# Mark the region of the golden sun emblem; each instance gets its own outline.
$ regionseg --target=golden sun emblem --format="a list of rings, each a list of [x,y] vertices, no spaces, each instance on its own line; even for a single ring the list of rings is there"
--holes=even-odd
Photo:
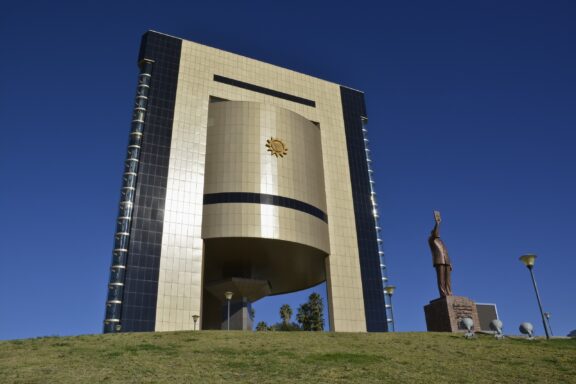
[[[268,151],[273,155],[277,157],[283,157],[287,155],[288,149],[282,141],[278,139],[271,137],[271,138],[267,140],[266,145]]]

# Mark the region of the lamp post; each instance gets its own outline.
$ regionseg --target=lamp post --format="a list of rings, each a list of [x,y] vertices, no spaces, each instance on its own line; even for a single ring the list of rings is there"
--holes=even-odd
[[[225,291],[224,294],[227,301],[227,329],[229,332],[230,328],[230,303],[231,299],[233,296],[233,292],[229,291]]]
[[[553,333],[552,328],[550,322],[551,313],[549,312],[545,312],[544,315],[547,321],[547,323],[550,333],[551,336],[553,336]]]
[[[194,331],[196,331],[196,325],[198,320],[200,316],[198,315],[193,315],[192,318],[193,318],[194,326]]]
[[[394,326],[393,310],[392,303],[392,296],[396,288],[396,287],[392,285],[389,285],[384,288],[385,295],[386,293],[389,297],[390,313],[391,317],[390,322],[392,326],[392,332],[394,332],[395,331]]]
[[[548,328],[546,322],[546,318],[543,311],[539,293],[536,282],[534,276],[533,269],[536,257],[536,255],[532,254],[526,254],[519,258],[529,270],[534,288],[539,307],[542,319],[544,329],[547,339],[550,339]]]

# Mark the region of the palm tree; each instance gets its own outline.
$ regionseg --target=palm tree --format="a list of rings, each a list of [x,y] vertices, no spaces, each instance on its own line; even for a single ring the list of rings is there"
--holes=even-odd
[[[287,325],[291,322],[290,321],[292,315],[292,311],[291,307],[287,304],[284,304],[280,309],[280,316],[283,321],[284,324]]]
[[[299,324],[301,324],[302,329],[306,331],[322,331],[324,328],[323,305],[322,298],[318,293],[314,292],[309,297],[308,302],[301,305],[298,310],[297,316],[297,320]]]
[[[266,331],[268,330],[268,326],[267,325],[264,321],[260,321],[257,325],[256,327],[256,331]]]

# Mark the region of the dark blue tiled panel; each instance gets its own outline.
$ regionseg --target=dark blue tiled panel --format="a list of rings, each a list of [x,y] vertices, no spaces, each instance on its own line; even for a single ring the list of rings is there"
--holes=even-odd
[[[353,198],[360,262],[365,311],[367,331],[371,332],[382,331],[388,331],[387,326],[385,305],[376,230],[375,221],[372,210],[370,182],[362,128],[362,118],[366,117],[366,113],[363,93],[341,86],[341,95],[343,110]]]
[[[163,226],[163,221],[173,120],[180,55],[181,40],[150,31],[143,36],[138,60],[147,59],[154,60],[148,104],[139,165],[127,263],[121,323],[123,332],[154,331]]]
[[[203,204],[234,203],[243,203],[266,204],[279,206],[292,209],[298,210],[316,217],[326,222],[329,220],[325,212],[314,206],[304,202],[294,199],[280,196],[265,194],[241,192],[225,192],[223,193],[204,194]]]

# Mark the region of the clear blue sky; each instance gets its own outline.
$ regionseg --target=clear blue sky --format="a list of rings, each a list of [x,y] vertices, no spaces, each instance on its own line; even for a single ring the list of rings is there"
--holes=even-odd
[[[323,7],[312,2],[231,1],[39,2],[4,3],[0,16],[1,51],[0,70],[0,321],[0,339],[101,332],[117,205],[137,74],[136,60],[141,34],[152,29],[247,56],[363,90],[367,100],[370,145],[373,153],[384,243],[391,282],[399,287],[394,298],[397,331],[425,331],[423,306],[438,296],[427,238],[433,223],[432,209],[441,210],[444,220],[442,234],[454,263],[453,292],[480,302],[497,303],[506,332],[515,333],[521,321],[532,321],[539,335],[543,332],[528,272],[517,259],[527,251],[539,254],[535,270],[545,309],[550,312],[554,334],[563,335],[576,328],[575,272],[576,268],[576,4],[571,1],[482,1],[324,2]],[[278,307],[286,301],[296,308],[306,295],[269,299],[256,304],[257,320],[278,321]]]

